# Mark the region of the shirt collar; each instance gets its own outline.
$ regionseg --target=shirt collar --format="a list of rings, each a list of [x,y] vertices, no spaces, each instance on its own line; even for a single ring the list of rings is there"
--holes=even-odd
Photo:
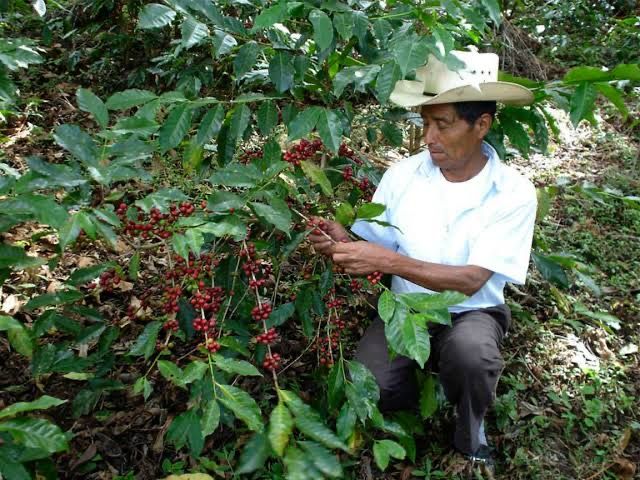
[[[492,187],[493,186],[499,191],[503,189],[504,183],[504,166],[495,149],[488,143],[485,140],[482,145],[483,154],[487,155],[488,160],[489,176]],[[429,178],[433,177],[434,175],[439,174],[438,169],[433,163],[429,151],[425,150],[420,155],[424,156],[423,160],[421,163],[420,170],[422,174]]]

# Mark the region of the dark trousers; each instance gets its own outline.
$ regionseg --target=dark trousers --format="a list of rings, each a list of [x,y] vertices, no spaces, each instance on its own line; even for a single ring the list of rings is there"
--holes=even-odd
[[[452,315],[452,327],[437,325],[430,329],[432,350],[428,365],[433,371],[439,371],[441,383],[447,398],[456,407],[457,417],[454,444],[457,449],[468,454],[474,454],[479,447],[478,433],[485,414],[495,399],[495,390],[504,364],[499,348],[511,320],[510,310],[505,304],[494,307],[470,311]],[[383,321],[377,317],[366,331],[358,346],[355,358],[369,368],[376,378],[380,391],[380,409],[386,411],[415,408],[418,396],[414,370],[418,364],[407,357],[396,356],[393,360],[389,359]]]

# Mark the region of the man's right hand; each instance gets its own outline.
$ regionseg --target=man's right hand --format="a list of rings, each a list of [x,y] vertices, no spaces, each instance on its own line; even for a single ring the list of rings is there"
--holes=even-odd
[[[332,246],[336,243],[350,241],[347,231],[340,223],[333,221],[323,219],[319,217],[313,217],[314,223],[323,222],[323,228],[322,229],[327,235],[311,233],[308,238],[316,252],[325,255],[330,255],[332,252]],[[329,236],[332,240],[326,237]]]

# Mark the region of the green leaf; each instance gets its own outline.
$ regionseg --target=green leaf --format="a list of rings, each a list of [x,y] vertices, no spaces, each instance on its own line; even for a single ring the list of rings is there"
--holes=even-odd
[[[29,358],[33,357],[34,345],[34,339],[30,331],[25,328],[12,328],[7,331],[8,339],[12,347],[19,353]]]
[[[295,307],[293,303],[287,303],[280,306],[273,310],[269,317],[266,321],[267,328],[283,325],[295,312]]]
[[[108,110],[103,101],[88,89],[81,88],[76,91],[77,103],[81,110],[92,114],[94,118],[101,128],[106,128],[108,124],[109,118]]]
[[[324,478],[321,473],[317,471],[310,458],[302,450],[292,445],[287,448],[283,460],[287,473],[287,480],[307,480]]]
[[[577,126],[580,121],[589,117],[594,109],[597,92],[593,84],[588,82],[584,82],[579,84],[571,98],[570,105],[570,118],[573,125]]]
[[[3,242],[4,243],[0,243],[0,268],[4,268],[11,267],[19,270],[43,264],[46,261],[37,257],[33,257],[26,254],[24,249],[20,247],[9,245]]]
[[[147,400],[153,391],[153,387],[149,381],[146,377],[141,377],[134,383],[133,390],[133,394],[138,394],[142,393],[144,400]]]
[[[193,408],[174,418],[167,431],[166,437],[168,441],[174,444],[178,449],[188,443],[191,453],[194,457],[198,457],[200,454],[204,445],[204,439],[200,424],[200,420],[196,410]]]
[[[156,208],[162,211],[167,211],[168,207],[171,203],[188,200],[188,197],[178,189],[168,188],[162,188],[148,195],[144,198],[136,201],[133,205],[140,207],[145,213],[149,213],[151,209]]]
[[[278,112],[277,105],[271,101],[267,101],[262,103],[257,113],[257,121],[258,127],[262,135],[266,136],[270,134],[273,129],[278,123]]]
[[[159,360],[157,363],[158,369],[164,378],[165,378],[173,383],[177,386],[183,387],[184,386],[182,382],[183,371],[174,363],[170,361],[166,360]]]
[[[334,14],[333,23],[336,30],[340,36],[343,40],[348,41],[353,35],[353,18],[352,13],[348,12],[346,13],[338,13]]]
[[[325,475],[331,478],[343,478],[343,474],[342,467],[337,456],[322,446],[314,442],[308,441],[301,441],[297,443],[308,453],[308,457],[313,463],[316,468]]]
[[[335,216],[337,221],[344,226],[349,226],[354,222],[356,214],[351,204],[347,202],[343,202],[336,208],[336,212]]]
[[[235,75],[237,80],[252,69],[256,62],[261,47],[254,41],[249,41],[242,46],[238,51],[233,63]]]
[[[199,126],[196,137],[196,141],[198,145],[203,145],[209,142],[212,138],[218,134],[224,120],[224,109],[222,105],[218,104],[215,108],[208,110],[202,119]]]
[[[392,319],[395,309],[396,302],[393,294],[390,290],[385,290],[381,295],[378,300],[378,313],[383,321],[387,323]]]
[[[385,139],[388,140],[391,145],[399,147],[403,145],[403,134],[401,129],[400,129],[394,124],[390,122],[384,122],[380,129]]]
[[[334,95],[339,98],[348,84],[354,83],[355,91],[365,93],[368,85],[374,81],[381,68],[379,65],[368,65],[366,66],[348,67],[340,70],[333,80],[334,90]]]
[[[128,275],[131,280],[136,281],[138,278],[139,269],[140,265],[140,253],[136,252],[131,258],[129,262],[128,269]]]
[[[377,75],[376,80],[375,90],[374,92],[377,99],[381,104],[386,104],[397,81],[401,79],[401,69],[395,61],[391,61],[384,64]]]
[[[327,396],[330,410],[338,407],[340,401],[344,398],[345,374],[342,361],[339,361],[332,366],[327,379]]]
[[[422,292],[415,292],[404,294],[399,294],[398,297],[402,302],[414,310],[420,312],[444,309],[461,303],[469,297],[459,292],[451,291],[445,291],[443,292],[433,294]]]
[[[345,441],[351,436],[355,428],[357,420],[357,416],[355,410],[346,401],[340,410],[336,423],[336,427],[339,438]]]
[[[0,422],[0,432],[8,432],[13,438],[15,442],[28,448],[40,449],[50,454],[66,450],[69,448],[67,437],[61,429],[47,420],[38,418],[15,418]]]
[[[143,331],[137,339],[135,343],[127,354],[134,356],[139,356],[143,355],[146,360],[152,355],[155,350],[157,337],[162,325],[160,322],[155,321],[146,325]]]
[[[304,110],[294,117],[292,121],[287,125],[288,133],[288,138],[290,141],[298,139],[306,136],[316,127],[322,108],[314,106]]]
[[[501,23],[502,18],[501,17],[501,11],[500,6],[497,0],[481,0],[481,3],[487,10],[491,19],[498,28]]]
[[[0,202],[0,208],[5,212],[10,212],[15,215],[28,215],[39,222],[46,225],[50,225],[56,229],[61,229],[69,217],[66,209],[57,204],[53,198],[34,194],[22,194]]]
[[[262,29],[270,27],[276,23],[280,23],[288,18],[287,2],[282,1],[270,7],[261,11],[260,13],[255,19],[252,32]]]
[[[209,222],[197,228],[204,233],[210,233],[219,238],[230,237],[237,241],[241,241],[246,235],[247,229],[246,231],[247,225],[240,218],[234,215],[235,216],[228,216],[218,222]]]
[[[112,132],[123,135],[126,134],[134,134],[141,137],[147,137],[153,134],[158,130],[159,126],[155,121],[156,120],[136,116],[135,117],[123,118],[119,120],[113,128]]]
[[[432,374],[427,374],[426,378],[421,388],[419,401],[421,417],[424,419],[431,417],[437,410],[438,406],[437,397],[437,384],[435,378]]]
[[[188,49],[200,43],[210,35],[208,27],[189,15],[183,22],[181,26],[181,33],[182,35],[181,44],[183,48]]]
[[[24,325],[20,322],[12,317],[4,315],[0,315],[0,331],[6,331],[14,329],[25,329]]]
[[[606,83],[597,83],[595,85],[596,89],[606,97],[618,110],[623,116],[623,120],[626,120],[629,114],[629,111],[625,104],[624,99],[622,95],[618,89]]]
[[[278,456],[282,456],[286,447],[293,429],[293,418],[284,403],[279,402],[272,412],[270,416],[268,435],[269,440],[273,449]]]
[[[232,208],[237,210],[243,208],[245,204],[245,200],[241,197],[231,192],[220,190],[211,194],[207,199],[207,208],[214,212],[225,212]]]
[[[72,273],[67,281],[70,285],[77,286],[83,285],[95,279],[102,273],[107,270],[114,268],[116,264],[115,262],[107,262],[101,264],[83,268],[79,268]]]
[[[405,458],[406,452],[404,448],[399,444],[391,440],[380,440],[374,442],[373,451],[376,464],[383,472],[388,466],[390,458],[391,457],[401,460]]]
[[[214,432],[218,428],[220,419],[220,408],[218,402],[214,399],[207,401],[203,409],[203,413],[201,421],[201,426],[202,432],[204,437],[206,437]]]
[[[269,64],[269,77],[275,86],[278,92],[282,93],[292,88],[295,71],[293,64],[293,59],[289,53],[281,51],[277,51]]]
[[[237,474],[247,474],[255,471],[261,469],[271,452],[270,443],[266,434],[262,432],[256,432],[245,446],[239,460],[239,465],[235,472]]]
[[[106,107],[110,110],[125,110],[136,106],[145,104],[157,98],[155,94],[147,90],[133,89],[129,89],[124,91],[115,93],[106,100]]]
[[[26,402],[19,402],[8,406],[0,411],[0,419],[2,419],[15,416],[16,414],[30,411],[47,409],[53,407],[58,406],[67,402],[67,400],[63,400],[46,395],[44,395],[34,401]]]
[[[214,46],[213,50],[215,57],[221,57],[229,53],[236,47],[237,43],[236,39],[231,35],[221,30],[216,29],[212,38],[212,41]]]
[[[24,306],[25,310],[33,310],[45,306],[59,305],[63,304],[72,303],[83,298],[84,297],[83,293],[75,290],[65,290],[67,291],[62,291],[43,294],[33,298]]]
[[[224,152],[223,158],[225,162],[231,159],[235,151],[235,147],[237,143],[242,137],[249,123],[251,115],[251,112],[247,104],[237,105],[233,111],[230,122],[226,140],[229,150]]]
[[[305,159],[301,163],[301,167],[306,176],[314,183],[320,186],[324,194],[328,196],[333,196],[332,186],[323,169],[314,163]]]
[[[338,150],[342,140],[343,127],[340,119],[334,111],[329,109],[322,109],[318,117],[317,127],[320,137],[325,145],[333,152],[338,152]]]
[[[247,376],[262,376],[262,374],[257,370],[255,366],[248,362],[243,360],[238,360],[230,358],[226,358],[219,355],[213,355],[213,361],[216,366],[222,370],[229,373]]]
[[[537,268],[545,279],[563,288],[568,288],[570,283],[568,278],[562,266],[548,257],[537,252],[532,252],[532,258]]]
[[[364,203],[357,209],[356,218],[359,219],[372,219],[377,217],[381,215],[386,209],[385,205],[377,203]]]
[[[0,476],[4,476],[4,478],[14,480],[32,480],[32,476],[21,463],[17,462],[7,449],[0,448]]]
[[[506,115],[500,115],[500,124],[511,143],[514,146],[527,158],[530,150],[530,142],[528,133],[521,124],[511,117]]]
[[[99,157],[98,149],[92,138],[85,132],[75,125],[65,125],[56,126],[54,137],[56,143],[62,147],[83,163],[89,165],[93,165],[98,161]]]
[[[317,45],[319,50],[323,51],[329,47],[332,43],[334,34],[333,29],[333,25],[328,15],[320,9],[313,9],[309,15],[309,21],[312,23],[314,32],[313,35],[314,40]]]
[[[142,29],[160,28],[171,24],[175,18],[177,12],[166,6],[156,3],[146,4],[139,15],[138,22],[138,27]]]
[[[178,146],[190,128],[191,127],[192,111],[185,103],[176,107],[171,111],[166,121],[159,130],[159,145],[165,151]]]
[[[255,214],[262,220],[269,224],[273,225],[284,233],[289,234],[291,221],[292,221],[291,214],[289,207],[286,202],[278,198],[272,198],[269,204],[255,202],[251,202],[250,205]]]
[[[409,73],[418,67],[422,66],[426,63],[429,52],[429,48],[427,43],[415,37],[408,37],[396,43],[392,48],[392,53],[400,70],[401,74],[403,78]]]
[[[259,431],[263,430],[263,423],[260,409],[254,399],[246,392],[236,387],[229,385],[218,385],[216,388],[222,392],[218,394],[218,400],[226,407],[233,412],[235,416],[244,422],[250,430]]]
[[[211,183],[228,187],[240,187],[251,188],[256,186],[261,181],[263,176],[256,166],[252,164],[243,165],[238,163],[230,163],[223,168],[217,170],[210,178]]]

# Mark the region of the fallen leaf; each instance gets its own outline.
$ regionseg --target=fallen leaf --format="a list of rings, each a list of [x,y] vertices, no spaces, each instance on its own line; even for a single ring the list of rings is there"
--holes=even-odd
[[[134,284],[129,282],[124,281],[120,281],[117,286],[117,289],[123,292],[127,292],[132,290],[134,286]]]
[[[615,464],[613,469],[618,476],[620,480],[633,480],[637,469],[636,465],[629,460],[623,457],[619,457],[614,460]]]
[[[84,268],[90,266],[95,265],[96,261],[93,257],[80,256],[77,263],[78,268]]]
[[[622,347],[619,351],[619,355],[621,356],[625,356],[633,354],[638,352],[638,346],[635,344],[631,344],[631,343]]]
[[[54,280],[48,284],[46,291],[48,293],[54,293],[59,290],[62,286],[61,282],[58,281],[58,280]]]
[[[632,436],[632,432],[631,428],[627,427],[624,432],[618,444],[618,453],[622,454],[627,447],[629,443]]]
[[[74,470],[80,465],[92,459],[97,453],[97,449],[95,443],[92,443],[84,452],[80,457],[71,464],[70,469]]]
[[[9,315],[13,315],[19,311],[22,305],[22,302],[20,302],[16,295],[12,294],[6,298],[2,304],[1,311]]]
[[[198,473],[196,474],[171,475],[164,480],[215,480],[210,476],[206,474]]]

